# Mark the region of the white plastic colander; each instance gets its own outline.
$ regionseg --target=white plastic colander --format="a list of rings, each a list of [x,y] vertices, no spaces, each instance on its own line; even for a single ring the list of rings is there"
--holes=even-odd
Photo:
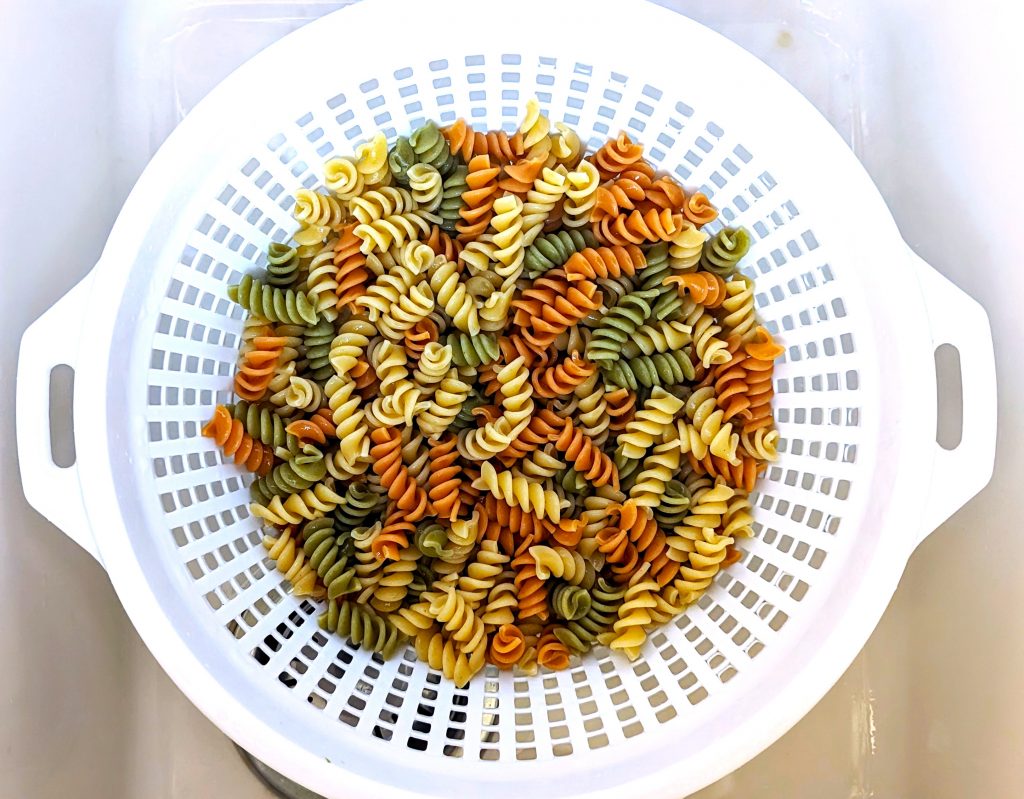
[[[103,563],[130,617],[162,666],[197,706],[238,743],[282,773],[329,797],[681,797],[734,769],[784,733],[829,689],[864,643],[890,598],[915,545],[989,480],[996,430],[993,352],[986,312],[908,250],[868,175],[825,120],[790,86],[742,49],[683,17],[644,3],[521,0],[489,22],[482,4],[463,0],[366,0],[298,30],[246,64],[198,105],[156,154],[122,209],[97,268],[25,333],[18,373],[18,447],[27,499]],[[241,473],[197,433],[216,403],[227,400],[243,316],[225,291],[259,260],[268,243],[292,233],[291,194],[320,184],[322,162],[383,128],[391,138],[430,118],[512,129],[531,95],[553,119],[565,119],[595,144],[622,129],[646,144],[652,162],[712,197],[725,224],[747,226],[754,240],[745,271],[756,278],[759,311],[786,348],[774,381],[781,454],[755,493],[756,535],[700,602],[649,640],[636,663],[599,649],[565,672],[528,677],[488,670],[460,690],[408,654],[385,663],[318,629],[316,604],[293,598],[266,557]],[[951,452],[936,445],[935,347],[948,342],[961,351],[964,416],[962,442]],[[49,460],[48,375],[57,363],[73,366],[76,465],[62,470]]]

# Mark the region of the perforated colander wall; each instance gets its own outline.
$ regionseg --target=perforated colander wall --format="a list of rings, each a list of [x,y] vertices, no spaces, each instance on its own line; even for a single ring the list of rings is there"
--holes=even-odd
[[[602,748],[685,719],[694,706],[730,690],[730,681],[786,636],[787,623],[798,615],[843,532],[844,504],[853,490],[860,413],[858,358],[841,281],[798,196],[732,132],[671,93],[625,74],[550,56],[510,55],[427,60],[360,83],[354,92],[332,94],[294,120],[260,133],[256,143],[239,142],[238,157],[187,237],[160,308],[148,372],[148,449],[166,525],[163,531],[174,554],[165,563],[187,574],[206,621],[221,628],[226,645],[239,648],[273,700],[300,702],[319,711],[309,717],[328,737],[350,729],[406,752],[488,760],[546,759]],[[745,271],[757,280],[756,302],[768,326],[788,348],[776,371],[776,414],[782,438],[779,461],[770,467],[755,496],[757,536],[744,544],[742,561],[717,576],[713,589],[672,624],[651,636],[640,659],[632,663],[601,648],[565,672],[527,678],[489,669],[461,691],[407,653],[386,663],[317,628],[317,604],[292,598],[261,546],[262,531],[248,512],[247,481],[197,432],[217,402],[228,401],[243,312],[226,298],[226,287],[262,261],[268,242],[286,240],[295,226],[289,214],[295,189],[319,187],[323,160],[346,152],[379,128],[392,138],[431,117],[445,123],[463,115],[479,126],[514,128],[526,98],[536,95],[549,115],[578,127],[592,148],[622,128],[648,146],[648,158],[690,187],[699,187],[721,208],[721,223],[749,227],[754,241]]]

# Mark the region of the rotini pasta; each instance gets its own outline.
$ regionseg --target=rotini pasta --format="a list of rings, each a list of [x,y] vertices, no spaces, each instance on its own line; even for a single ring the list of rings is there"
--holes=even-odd
[[[736,545],[755,530],[749,494],[762,470],[783,450],[771,410],[773,365],[784,350],[758,321],[753,280],[739,269],[752,240],[743,228],[700,229],[718,214],[704,193],[690,191],[645,160],[643,147],[622,133],[588,154],[576,130],[548,119],[532,99],[517,132],[476,131],[462,118],[442,130],[431,120],[389,144],[382,132],[324,165],[324,190],[298,189],[292,213],[300,226],[290,241],[269,242],[263,266],[227,290],[245,310],[233,404],[217,405],[201,431],[238,465],[253,472],[251,515],[268,529],[266,553],[297,595],[326,601],[319,625],[387,658],[411,643],[419,657],[461,687],[488,663],[526,673],[564,667],[598,643],[637,657],[652,626],[668,622],[710,587],[718,571],[743,557]]]

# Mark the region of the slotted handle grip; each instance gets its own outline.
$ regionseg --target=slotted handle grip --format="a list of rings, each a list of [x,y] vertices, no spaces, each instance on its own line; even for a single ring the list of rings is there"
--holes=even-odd
[[[78,358],[80,336],[92,284],[91,272],[26,330],[20,344],[16,386],[16,422],[18,457],[25,496],[31,505],[102,564],[89,524],[83,501],[77,462],[64,468],[54,463],[51,453],[50,398],[51,373],[54,367],[63,364],[74,369]]]
[[[990,323],[985,308],[911,251],[909,256],[918,276],[925,297],[931,328],[933,350],[946,343],[958,349],[962,382],[962,437],[957,447],[947,449],[934,442],[934,467],[930,489],[922,510],[924,520],[920,540],[935,530],[987,484],[993,473],[997,427],[997,406],[995,360]]]

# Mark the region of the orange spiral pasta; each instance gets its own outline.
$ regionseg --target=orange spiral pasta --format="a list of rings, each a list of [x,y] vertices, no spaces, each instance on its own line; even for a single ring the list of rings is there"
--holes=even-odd
[[[750,416],[749,409],[751,405],[747,380],[747,370],[745,365],[749,358],[742,346],[741,336],[733,336],[728,339],[727,343],[731,357],[729,361],[712,367],[703,383],[714,386],[716,404],[723,413],[723,422],[727,422],[741,414],[745,417]]]
[[[642,212],[638,210],[602,219],[593,223],[594,234],[599,240],[607,244],[639,244],[670,240],[683,229],[684,221],[682,215],[669,209],[659,210],[655,208]]]
[[[510,363],[519,357],[523,357],[526,368],[537,369],[547,366],[555,357],[551,347],[538,347],[518,333],[513,333],[506,336],[500,336],[497,341],[503,359],[506,363]]]
[[[343,228],[334,247],[333,263],[337,268],[336,307],[338,311],[350,304],[365,293],[371,274],[366,265],[366,257],[360,250],[362,242],[354,233],[355,224]]]
[[[703,271],[698,271],[692,273],[669,276],[663,281],[663,285],[675,285],[680,296],[690,295],[695,302],[708,308],[718,308],[727,297],[725,282],[721,277],[712,273]]]
[[[464,248],[465,242],[453,238],[446,232],[437,225],[433,225],[428,236],[424,241],[437,256],[443,256],[447,261],[458,262],[458,257]]]
[[[527,546],[532,543],[528,538],[524,543],[519,554],[511,561],[511,566],[515,573],[514,582],[516,588],[519,606],[518,615],[518,620],[537,619],[544,622],[549,616],[549,609],[547,600],[548,592],[546,582],[537,577],[536,563]]]
[[[486,231],[493,215],[493,204],[498,195],[497,179],[501,168],[492,165],[488,154],[474,156],[468,165],[469,172],[466,177],[467,188],[462,195],[464,206],[459,211],[462,220],[455,225],[461,239],[476,238]]]
[[[526,649],[525,638],[521,630],[515,624],[506,624],[500,626],[492,637],[488,653],[488,661],[502,669],[508,669],[520,661]]]
[[[537,645],[537,665],[555,670],[559,670],[567,668],[569,664],[569,650],[555,635],[552,629],[547,629],[542,634]]]
[[[696,192],[688,197],[680,209],[686,219],[698,226],[702,226],[714,220],[718,215],[718,211],[710,202],[706,196],[700,192]]]
[[[597,367],[578,352],[573,352],[570,357],[551,367],[533,371],[531,379],[535,395],[546,398],[553,398],[571,393],[573,389],[581,384],[596,371]]]
[[[772,379],[775,358],[782,354],[783,348],[776,344],[770,333],[764,327],[758,327],[755,339],[744,346],[748,357],[744,364],[747,373],[746,380],[749,403],[748,415],[743,424],[743,433],[751,433],[759,429],[771,427],[774,423],[771,407],[771,400],[774,394]]]
[[[629,539],[629,531],[614,524],[609,524],[596,535],[597,550],[603,554],[613,576],[618,583],[626,582],[635,571],[641,562],[639,554],[635,546]]]
[[[441,518],[451,520],[457,518],[461,505],[460,486],[462,482],[461,476],[462,470],[458,464],[459,456],[456,448],[457,440],[453,435],[445,435],[429,449],[430,473],[428,480],[428,497],[435,513]]]
[[[234,382],[235,392],[241,399],[251,402],[262,400],[274,375],[277,362],[287,342],[287,338],[278,336],[257,336],[251,340],[251,349],[243,355]]]
[[[594,196],[595,202],[591,215],[592,221],[598,221],[607,217],[614,217],[624,212],[636,210],[647,197],[648,191],[652,185],[651,177],[641,172],[629,171],[597,189]]]
[[[536,347],[548,347],[558,335],[601,306],[602,294],[596,283],[586,280],[568,283],[563,270],[551,270],[547,274],[535,280],[530,287],[523,290],[519,299],[513,301],[512,305],[515,310],[513,322],[522,328],[524,338]]]
[[[626,426],[634,417],[636,405],[636,394],[628,389],[621,388],[605,394],[604,399],[607,406],[607,413],[610,418],[609,429],[614,432],[624,430]]]
[[[688,200],[684,189],[671,177],[663,176],[652,182],[646,193],[645,200],[652,205],[660,209],[669,209],[683,212],[686,217],[685,208]]]
[[[312,443],[323,445],[327,443],[327,435],[325,431],[321,426],[310,419],[301,419],[292,422],[285,427],[286,432],[297,437],[301,444]],[[331,428],[333,434],[334,427],[332,423]]]
[[[502,191],[517,195],[525,201],[525,195],[534,187],[534,182],[540,175],[545,165],[545,158],[533,158],[518,161],[505,167],[502,171],[502,176],[498,183],[498,188]]]
[[[349,373],[349,375],[355,382],[356,387],[364,398],[368,396],[374,396],[379,388],[380,382],[375,371],[364,357],[359,357]]]
[[[633,143],[626,133],[622,131],[617,139],[608,141],[598,149],[591,160],[597,168],[602,181],[606,181],[615,177],[621,173],[630,170],[645,174],[649,177],[653,177],[655,171],[643,159],[643,145]]]
[[[753,491],[759,476],[767,467],[766,463],[743,453],[738,453],[738,463],[734,464],[723,458],[713,455],[709,451],[703,459],[697,459],[692,452],[686,455],[691,469],[699,475],[707,475],[713,479],[720,477],[730,486],[748,491]]]
[[[420,356],[428,344],[439,340],[439,332],[437,324],[429,317],[425,317],[404,332],[404,345],[407,352],[411,355]]]
[[[586,248],[570,256],[563,267],[567,279],[573,283],[586,279],[631,277],[644,267],[647,262],[643,252],[637,245]]]
[[[511,136],[501,131],[489,131],[485,133],[474,131],[464,119],[460,118],[450,126],[442,129],[442,133],[448,141],[452,154],[460,155],[467,164],[475,155],[486,154],[498,163],[510,163],[522,157],[525,152],[522,135],[518,132]]]
[[[610,520],[614,519],[617,527],[628,534],[629,541],[636,550],[642,563],[650,564],[649,574],[661,587],[669,584],[679,572],[679,563],[669,558],[669,549],[666,537],[655,521],[649,508],[639,506],[632,498],[619,505],[613,505],[608,510]]]
[[[202,435],[213,439],[226,456],[233,457],[235,464],[242,465],[249,471],[262,476],[269,472],[274,463],[274,457],[272,448],[255,439],[246,432],[242,422],[234,418],[224,405],[218,405],[211,419],[201,430]]]
[[[536,412],[520,436],[509,445],[498,457],[503,464],[508,466],[547,443],[555,441],[562,431],[565,421],[550,409],[544,408]]]
[[[419,521],[429,510],[429,500],[427,494],[416,482],[402,460],[402,444],[400,431],[393,428],[377,428],[372,431],[371,438],[373,445],[370,449],[373,470],[381,479],[381,486],[387,489],[388,497],[395,502],[397,509],[403,513],[406,520],[410,522]]]
[[[397,508],[391,507],[385,518],[380,531],[371,544],[371,552],[377,560],[399,560],[401,552],[409,547],[409,538],[415,531],[415,525]]]
[[[565,454],[566,458],[586,480],[596,487],[609,484],[618,489],[619,481],[618,471],[612,459],[599,448],[593,440],[574,425],[572,419],[567,419],[560,435],[554,442],[557,449]]]

